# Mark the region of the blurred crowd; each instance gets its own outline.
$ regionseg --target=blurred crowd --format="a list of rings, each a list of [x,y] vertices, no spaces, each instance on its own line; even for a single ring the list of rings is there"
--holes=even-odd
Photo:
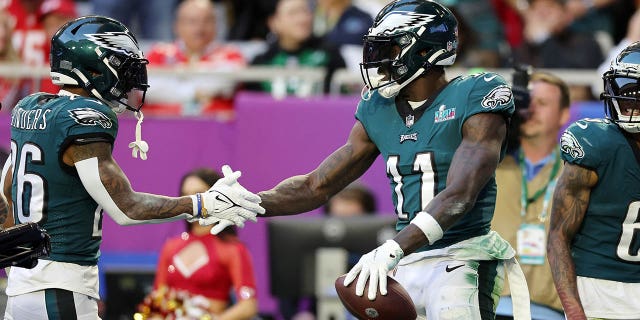
[[[233,99],[239,90],[265,91],[279,98],[289,95],[304,96],[329,92],[334,72],[343,68],[357,75],[363,39],[373,20],[372,16],[385,5],[385,0],[366,1],[362,0],[176,0],[158,1],[126,0],[0,0],[0,64],[19,63],[30,66],[47,66],[49,39],[64,22],[79,15],[98,14],[114,17],[130,27],[139,36],[149,63],[151,86],[144,112],[155,115],[184,116],[207,114],[225,120],[233,118]],[[639,0],[441,0],[458,17],[460,41],[464,43],[455,66],[472,70],[479,68],[506,68],[526,64],[538,68],[550,68],[597,70],[598,66],[608,65],[608,57],[619,44],[623,45],[640,38],[640,18],[633,18],[640,5]],[[5,111],[10,109],[20,97],[35,91],[58,92],[46,75],[33,79],[12,76],[9,70],[0,75],[0,95]],[[316,84],[293,77],[265,80],[264,76],[251,80],[237,81],[224,76],[249,68],[263,66],[295,70],[305,67],[320,68],[325,71],[325,79]],[[571,87],[572,101],[593,100],[597,98],[587,87]],[[181,73],[154,73],[153,69],[187,70]],[[352,87],[340,88],[341,93],[357,93],[361,89]],[[191,71],[219,71],[219,76]]]

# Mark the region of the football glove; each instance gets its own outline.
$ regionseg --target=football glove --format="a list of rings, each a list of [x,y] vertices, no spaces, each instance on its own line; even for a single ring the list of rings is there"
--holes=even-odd
[[[207,192],[200,194],[202,201],[202,207],[197,216],[201,225],[209,225],[217,223],[211,231],[212,234],[216,234],[226,227],[232,225],[243,227],[246,220],[257,221],[256,216],[265,212],[265,209],[259,206],[261,201],[260,197],[250,192],[240,185],[237,181],[241,175],[241,171],[232,171],[230,167],[225,165],[222,169],[224,177],[218,180]]]
[[[36,266],[38,262],[38,258],[42,256],[47,256],[51,250],[49,235],[35,223],[18,224],[0,232],[0,268],[4,268],[14,266],[25,268],[32,268]]]
[[[356,295],[361,296],[364,294],[364,289],[368,278],[369,279],[368,300],[375,300],[379,286],[381,295],[387,295],[387,275],[390,270],[394,269],[400,260],[405,255],[397,242],[393,240],[388,240],[377,248],[361,257],[359,261],[348,273],[344,280],[344,286],[348,286],[357,276],[358,278],[356,285]]]

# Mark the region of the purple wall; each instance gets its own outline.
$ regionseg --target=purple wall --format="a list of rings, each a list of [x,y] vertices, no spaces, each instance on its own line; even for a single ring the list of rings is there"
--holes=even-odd
[[[180,119],[146,118],[142,127],[143,138],[151,145],[147,160],[133,159],[127,146],[134,138],[135,120],[129,117],[121,118],[119,134],[114,150],[114,157],[127,175],[136,191],[176,196],[181,175],[197,166],[210,166],[219,170],[223,164],[230,164],[232,168],[244,172],[240,182],[250,190],[255,192],[270,188],[283,179],[293,175],[303,174],[313,169],[336,148],[344,144],[355,120],[353,115],[358,99],[353,97],[273,100],[269,97],[253,94],[242,94],[237,99],[237,122],[221,123],[208,119],[194,118]],[[102,252],[106,255],[117,254],[158,252],[167,238],[179,234],[183,229],[183,222],[150,225],[121,227],[108,218],[104,222]],[[261,219],[256,223],[250,223],[240,231],[240,238],[246,243],[254,258],[261,312],[274,312],[278,308],[269,293],[268,250],[265,219]],[[380,211],[385,212],[393,211],[383,163],[379,158],[360,181],[372,188],[377,197]],[[0,145],[7,147],[9,134],[9,116],[3,112],[0,116]]]

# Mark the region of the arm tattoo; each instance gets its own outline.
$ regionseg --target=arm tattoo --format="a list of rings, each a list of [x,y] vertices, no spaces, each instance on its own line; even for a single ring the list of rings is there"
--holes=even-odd
[[[597,176],[594,171],[573,164],[566,164],[557,184],[554,194],[551,215],[548,245],[547,244],[548,259],[550,264],[555,285],[568,318],[573,319],[580,319],[585,317],[578,293],[577,286],[577,279],[575,271],[575,265],[572,259],[570,245],[581,225],[588,206],[591,188],[597,183]]]
[[[314,209],[325,203],[333,195],[361,176],[372,164],[380,152],[368,137],[362,125],[357,121],[352,130],[348,142],[329,156],[313,171],[305,175],[296,176],[286,179],[278,184],[272,189],[258,193],[262,200],[261,206],[266,209],[266,216],[289,215],[306,212]]]
[[[119,166],[111,156],[111,146],[107,143],[101,143],[82,145],[74,145],[70,147],[65,151],[65,155],[73,163],[94,157],[98,158],[99,173],[101,181],[107,191],[120,210],[126,214],[129,218],[136,220],[145,220],[170,218],[185,213],[191,214],[193,210],[192,201],[190,197],[182,197],[176,198],[137,192],[132,189],[128,179]]]
[[[2,197],[0,197],[0,228],[6,224],[10,214],[12,214],[11,209],[11,204],[13,176],[13,169],[10,165],[4,178],[0,180],[4,181],[4,185],[0,186],[0,188],[2,191]],[[13,222],[7,225],[10,226]],[[13,220],[12,216],[10,220]]]
[[[2,225],[5,223],[9,214],[9,207],[4,197],[0,197],[0,229],[3,229]]]

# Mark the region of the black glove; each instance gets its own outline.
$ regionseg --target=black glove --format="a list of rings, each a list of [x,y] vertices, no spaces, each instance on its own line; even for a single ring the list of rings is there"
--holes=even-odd
[[[13,226],[0,232],[0,268],[15,266],[25,268],[32,268],[36,266],[39,257],[49,255],[51,249],[50,242],[50,238],[46,231],[40,228],[37,223],[26,223]]]

